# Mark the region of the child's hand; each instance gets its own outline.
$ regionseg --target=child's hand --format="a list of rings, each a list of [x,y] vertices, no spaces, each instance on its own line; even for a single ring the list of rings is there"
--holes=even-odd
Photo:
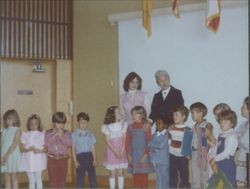
[[[41,150],[40,150],[36,148],[35,147],[33,151],[35,152],[33,153],[41,153]]]
[[[147,155],[148,154],[144,154],[142,158],[140,159],[140,163],[144,163],[146,159]]]
[[[217,173],[218,172],[218,168],[216,163],[214,159],[214,158],[210,160],[209,163],[214,173]]]
[[[151,130],[151,124],[147,123],[144,124],[144,129],[145,131],[149,131],[150,128]]]
[[[129,155],[127,155],[128,162],[131,164],[132,164],[133,160],[131,156]]]
[[[119,158],[122,158],[124,154],[125,150],[124,152],[124,149],[120,149],[122,150],[119,150],[118,154],[119,152]]]
[[[98,163],[95,159],[93,162],[93,166],[96,167],[98,166]]]
[[[6,165],[6,158],[5,157],[1,157],[1,165],[4,166]]]
[[[78,160],[74,161],[74,164],[77,169],[80,165],[78,161],[76,161]]]
[[[153,164],[154,169],[156,169],[156,163],[154,161]]]
[[[120,151],[115,151],[115,156],[120,159],[121,158],[121,154]]]
[[[189,160],[191,160],[191,156],[184,156]]]
[[[125,152],[125,149],[123,147],[120,151],[121,156],[123,156]]]
[[[35,151],[36,148],[33,146],[32,146],[27,150],[31,151]]]

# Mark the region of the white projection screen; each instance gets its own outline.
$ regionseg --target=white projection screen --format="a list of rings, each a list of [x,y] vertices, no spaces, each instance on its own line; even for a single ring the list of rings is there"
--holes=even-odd
[[[208,110],[207,120],[213,124],[218,128],[212,112],[213,107],[220,102],[228,103],[238,116],[238,124],[244,121],[240,114],[240,110],[243,100],[248,94],[249,90],[248,63],[248,7],[222,8],[221,17],[221,22],[219,30],[215,35],[205,27],[205,10],[180,13],[182,18],[178,19],[172,15],[158,16],[152,17],[152,35],[149,39],[141,24],[141,19],[122,21],[118,22],[119,38],[119,86],[120,94],[124,93],[123,88],[123,81],[128,72],[135,71],[143,78],[143,90],[147,92],[151,101],[154,94],[160,90],[155,81],[154,74],[159,69],[163,69],[167,71],[171,78],[171,85],[182,90],[183,96],[185,101],[185,105],[189,108],[192,103],[199,101],[203,102],[207,106]],[[186,125],[192,126],[193,122],[190,114]]]

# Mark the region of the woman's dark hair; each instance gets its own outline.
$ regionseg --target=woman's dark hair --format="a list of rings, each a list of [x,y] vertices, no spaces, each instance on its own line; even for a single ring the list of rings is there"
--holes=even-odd
[[[117,106],[112,106],[108,108],[106,112],[104,120],[104,124],[109,124],[117,122],[116,121],[115,110],[119,107]]]
[[[124,91],[126,91],[126,93],[129,89],[129,83],[135,79],[136,77],[138,80],[138,88],[136,89],[141,90],[142,86],[142,80],[140,76],[136,73],[134,72],[130,72],[126,77],[124,80],[123,87]]]

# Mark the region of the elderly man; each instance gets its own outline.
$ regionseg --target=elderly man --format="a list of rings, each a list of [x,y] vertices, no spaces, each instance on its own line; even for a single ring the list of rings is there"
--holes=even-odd
[[[173,108],[180,105],[184,105],[184,102],[181,90],[177,89],[170,85],[170,78],[168,74],[165,70],[158,70],[155,74],[156,81],[158,85],[161,89],[159,92],[154,95],[151,107],[151,113],[149,117],[153,122],[154,123],[159,116],[165,116],[170,119],[173,124],[173,111],[172,113]]]

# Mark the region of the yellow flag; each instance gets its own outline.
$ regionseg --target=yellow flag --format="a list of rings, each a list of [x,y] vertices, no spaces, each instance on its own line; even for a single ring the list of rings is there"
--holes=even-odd
[[[179,0],[173,0],[172,3],[172,9],[174,16],[177,16],[175,17],[180,18],[179,13]]]
[[[221,9],[220,0],[207,0],[207,10],[206,8],[207,14],[206,19],[206,23],[205,23],[208,29],[215,33],[217,32],[219,27],[220,21],[220,17]]]
[[[142,21],[143,27],[147,30],[147,34],[149,38],[150,37],[152,33],[151,30],[151,20],[152,4],[152,0],[142,0]]]

